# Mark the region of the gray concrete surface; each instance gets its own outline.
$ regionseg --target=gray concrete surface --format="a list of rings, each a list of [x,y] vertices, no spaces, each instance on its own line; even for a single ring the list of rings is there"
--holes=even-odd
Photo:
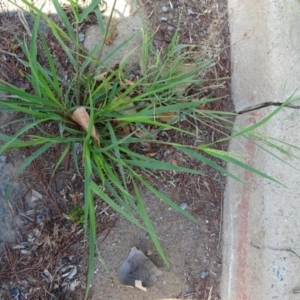
[[[267,148],[278,157],[273,157],[250,140],[239,137],[231,141],[229,151],[236,153],[247,163],[274,177],[287,187],[271,182],[251,173],[229,165],[228,169],[247,182],[248,187],[228,178],[224,199],[223,230],[223,269],[221,283],[221,300],[261,300],[270,299],[289,300],[300,299],[300,187],[300,172],[294,168],[300,169],[299,151],[287,144],[295,145],[300,148],[299,124],[300,120],[300,110],[295,107],[291,108],[285,107],[257,131],[261,134],[260,144],[269,137],[284,141],[281,145],[286,152],[280,152],[275,147]],[[232,48],[232,96],[237,112],[242,112],[236,119],[236,125],[248,126],[258,122],[277,108],[274,104],[283,102],[294,93],[299,97],[300,73],[300,1],[292,0],[287,1],[265,0],[257,2],[249,1],[228,0],[228,7]],[[256,109],[251,112],[242,113],[248,109]],[[258,108],[267,103],[268,107]],[[294,156],[288,155],[287,152],[293,153]]]
[[[296,0],[265,0],[259,1],[247,0],[243,1],[235,0],[228,0],[228,10],[231,36],[232,70],[232,94],[235,106],[237,112],[266,103],[277,102],[281,102],[292,94],[299,87],[300,81],[300,36],[299,32],[300,24],[300,18],[299,14],[300,6],[300,1]],[[300,95],[300,90],[295,94]]]
[[[231,142],[229,150],[244,158],[245,162],[267,173],[287,186],[285,187],[261,178],[251,173],[229,165],[228,169],[250,185],[247,187],[229,178],[225,194],[224,217],[223,229],[224,235],[222,287],[222,300],[237,300],[276,299],[285,300],[299,299],[299,294],[293,294],[294,289],[300,285],[299,275],[300,271],[300,234],[299,230],[300,222],[300,172],[293,169],[257,146],[253,142],[243,138],[238,138]],[[292,108],[285,108],[257,131],[262,134],[263,140],[268,136],[296,145],[300,145],[299,127],[300,117],[300,110]],[[246,127],[258,121],[271,113],[276,108],[272,107],[266,107],[241,115],[236,119],[236,123]],[[300,170],[300,160],[273,149],[274,154]],[[283,149],[300,157],[299,152],[286,145],[280,145]]]

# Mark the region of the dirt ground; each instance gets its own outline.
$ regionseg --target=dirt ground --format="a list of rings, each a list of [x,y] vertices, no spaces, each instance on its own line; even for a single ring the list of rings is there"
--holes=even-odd
[[[218,289],[222,268],[221,245],[221,227],[223,192],[226,180],[223,175],[192,159],[188,159],[175,151],[162,147],[160,150],[161,156],[204,172],[206,176],[161,172],[157,178],[147,178],[149,182],[179,205],[183,205],[206,229],[188,220],[180,214],[165,206],[161,199],[155,197],[147,191],[141,191],[149,213],[170,264],[170,268],[166,267],[157,253],[148,234],[117,215],[102,202],[97,203],[97,213],[98,251],[90,299],[120,300],[124,299],[157,300],[185,299],[204,300],[220,299]],[[84,238],[82,228],[64,218],[74,202],[81,203],[83,199],[82,181],[70,160],[52,179],[51,169],[59,156],[60,148],[47,151],[21,174],[15,184],[11,200],[11,219],[6,213],[10,211],[4,196],[8,185],[0,175],[0,218],[15,239],[0,240],[4,248],[0,265],[0,299],[13,299],[19,293],[20,297],[14,299],[84,299],[88,248]],[[215,62],[205,75],[206,81],[205,86],[193,87],[197,95],[223,98],[211,105],[206,109],[222,110],[232,109],[229,97],[229,80],[224,78],[229,76],[230,65],[229,58],[229,35],[227,25],[226,0],[161,0],[143,0],[139,4],[149,27],[155,33],[154,46],[161,52],[170,43],[175,27],[180,26],[179,38],[181,43],[196,45],[206,58],[212,58]],[[117,278],[119,268],[133,246],[143,251],[162,272],[156,283],[147,292],[120,285]],[[0,78],[24,89],[28,88],[20,70],[21,66],[8,54],[13,48],[11,28],[26,33],[18,16],[7,16],[0,21]],[[30,149],[22,152],[12,152],[4,155],[4,162],[0,162],[0,167],[11,172],[5,177],[9,181],[20,161],[28,155]],[[209,142],[222,136],[222,128],[208,125],[199,127],[201,143]],[[16,130],[15,126],[1,126],[7,123],[7,119],[14,120],[19,117],[0,113],[0,132],[12,133]],[[173,139],[190,145],[199,142],[176,134]],[[60,64],[60,70],[67,73],[67,66]],[[220,144],[218,149],[227,150],[227,144]],[[57,286],[52,285],[51,275],[57,282]],[[1,210],[5,210],[6,218],[1,217]],[[188,124],[183,123],[183,128],[188,129]],[[86,24],[85,31],[89,28],[90,24]],[[181,13],[181,23],[177,23]],[[0,237],[4,227],[0,227]]]

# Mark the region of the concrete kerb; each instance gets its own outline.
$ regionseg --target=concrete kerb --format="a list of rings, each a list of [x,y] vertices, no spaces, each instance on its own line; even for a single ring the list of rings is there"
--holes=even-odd
[[[300,24],[300,2],[297,0],[288,0],[284,1],[272,0],[263,0],[258,2],[254,2],[250,0],[243,1],[233,0],[228,0],[228,10],[230,26],[231,42],[232,86],[232,95],[236,111],[239,112],[267,103],[281,103],[290,96],[295,90],[299,88],[300,76],[300,36],[299,32]]]
[[[296,299],[292,293],[299,283],[298,275],[300,271],[300,236],[299,232],[300,218],[300,191],[298,187],[300,182],[299,173],[293,169],[254,144],[250,141],[243,138],[236,138],[230,144],[229,151],[245,157],[248,164],[267,173],[288,187],[285,187],[261,178],[251,173],[229,165],[228,169],[250,185],[242,185],[234,180],[228,179],[225,195],[223,233],[223,263],[222,286],[222,300],[282,299]],[[270,136],[294,145],[300,145],[300,137],[298,133],[298,126],[300,119],[300,111],[292,108],[285,108],[257,131],[264,136]],[[266,107],[241,115],[236,119],[236,123],[245,127],[253,124],[270,114],[276,107]],[[273,149],[272,152],[293,166],[299,165],[299,160]],[[293,149],[287,145],[282,147],[287,151],[293,153]]]
[[[228,167],[229,171],[246,181],[250,186],[241,185],[232,179],[228,178],[224,199],[223,230],[223,271],[221,281],[221,300],[240,300],[273,299],[288,300],[299,299],[300,243],[300,213],[299,209],[300,205],[299,173],[292,166],[299,169],[299,153],[288,144],[300,147],[299,125],[300,109],[285,107],[258,130],[262,138],[269,136],[287,143],[280,145],[288,152],[293,153],[295,158],[273,148],[271,150],[278,158],[273,157],[257,145],[240,137],[231,141],[229,151],[242,156],[248,164],[275,178],[287,187],[274,183],[230,165]],[[278,108],[271,104],[284,102],[300,86],[300,34],[296,35],[296,30],[300,28],[300,1],[261,1],[255,5],[252,1],[229,0],[229,17],[231,33],[232,52],[232,96],[237,112],[241,112],[260,107],[255,110],[240,114],[235,123],[245,127],[256,123]],[[269,107],[261,107],[267,103]]]

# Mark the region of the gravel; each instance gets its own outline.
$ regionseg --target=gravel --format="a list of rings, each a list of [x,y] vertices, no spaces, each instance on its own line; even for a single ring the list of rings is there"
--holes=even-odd
[[[184,210],[187,208],[187,204],[186,203],[182,203],[180,206],[181,209]]]
[[[81,43],[84,42],[85,38],[85,34],[83,33],[79,33],[78,38],[79,38],[79,42]]]
[[[170,10],[165,6],[163,6],[162,8],[162,12],[166,13]]]
[[[161,17],[160,20],[160,22],[167,22],[169,20],[165,17]]]
[[[202,271],[200,277],[202,278],[200,279],[205,279],[207,277],[208,273],[207,271]]]

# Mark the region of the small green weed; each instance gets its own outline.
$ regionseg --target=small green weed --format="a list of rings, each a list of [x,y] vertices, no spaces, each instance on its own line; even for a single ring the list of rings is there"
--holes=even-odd
[[[70,211],[68,215],[67,214],[68,219],[80,225],[80,224],[84,224],[84,210],[79,206],[74,206]]]

